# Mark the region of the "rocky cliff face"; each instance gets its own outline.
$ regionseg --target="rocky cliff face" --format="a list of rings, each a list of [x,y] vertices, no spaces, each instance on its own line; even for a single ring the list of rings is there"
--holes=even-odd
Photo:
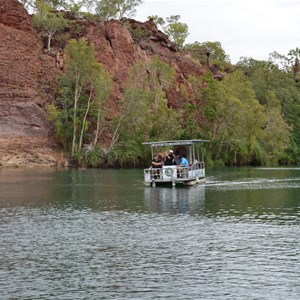
[[[58,159],[58,148],[51,136],[51,127],[47,120],[45,110],[45,104],[50,101],[54,94],[55,78],[54,60],[43,54],[43,46],[32,27],[30,18],[27,13],[19,2],[15,0],[0,0],[0,118],[0,164],[5,165],[29,165],[33,164],[44,165],[54,165]],[[45,90],[49,87],[49,91]]]
[[[61,70],[56,67],[55,55],[51,56],[45,52],[43,43],[32,26],[30,17],[17,0],[0,0],[0,137],[0,165],[55,165],[60,161],[62,156],[53,136],[53,130],[46,117],[45,106],[55,98],[56,86],[56,76]],[[173,107],[182,107],[184,100],[179,92],[180,84],[186,81],[188,75],[200,75],[204,72],[201,67],[188,57],[182,55],[163,33],[158,30],[152,21],[142,23],[132,20],[128,20],[132,29],[139,28],[144,31],[144,38],[136,39],[134,35],[122,21],[111,21],[99,23],[93,23],[81,20],[84,29],[81,35],[85,36],[88,40],[94,43],[98,61],[102,63],[113,76],[114,80],[114,90],[109,104],[116,109],[122,99],[123,87],[131,66],[138,60],[146,61],[154,55],[158,55],[166,62],[172,64],[176,71],[176,88],[168,92],[168,100]]]

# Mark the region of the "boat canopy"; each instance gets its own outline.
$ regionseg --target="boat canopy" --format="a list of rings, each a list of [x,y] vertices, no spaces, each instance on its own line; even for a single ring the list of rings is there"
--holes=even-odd
[[[170,150],[174,149],[175,157],[179,158],[181,154],[188,160],[188,166],[184,167],[176,165],[163,165],[159,168],[154,168],[152,167],[144,169],[144,183],[149,186],[156,186],[156,184],[163,184],[170,183],[174,187],[178,183],[186,185],[193,185],[202,181],[205,177],[205,165],[203,157],[203,144],[210,141],[209,140],[195,139],[189,140],[174,140],[162,141],[144,142],[143,145],[147,145],[151,147],[152,160],[154,157],[154,151],[161,151],[160,155],[167,155],[163,153],[164,147]],[[200,161],[200,148],[202,156]]]
[[[159,147],[172,146],[185,145],[189,145],[202,144],[206,142],[209,142],[209,140],[193,139],[195,140],[174,140],[166,141],[148,142],[141,143],[144,145],[148,145],[151,147]]]

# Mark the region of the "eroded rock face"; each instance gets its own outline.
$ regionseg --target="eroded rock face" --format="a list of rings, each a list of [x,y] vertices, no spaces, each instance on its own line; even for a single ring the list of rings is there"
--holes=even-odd
[[[55,61],[50,57],[43,54],[43,47],[31,25],[31,20],[21,4],[16,0],[0,0],[0,112],[0,164],[5,165],[22,165],[43,164],[47,165],[56,163],[57,158],[57,147],[51,138],[51,126],[46,117],[45,110],[45,104],[50,101],[51,95],[45,91],[45,87],[52,86],[50,93],[54,95],[55,75]],[[43,72],[47,72],[49,76],[43,76]]]
[[[184,56],[168,38],[165,34],[158,30],[155,24],[151,20],[143,23],[130,19],[126,20],[134,30],[137,27],[144,32],[145,37],[140,39],[136,40],[125,25],[123,21],[109,21],[97,26],[93,24],[87,25],[85,29],[85,37],[94,44],[97,55],[97,60],[102,63],[113,76],[115,85],[114,92],[112,99],[116,101],[122,97],[123,86],[129,74],[130,69],[136,61],[148,61],[154,56],[158,56],[165,62],[172,65],[176,71],[175,88],[172,88],[172,91],[167,91],[167,95],[170,105],[175,108],[179,108],[183,106],[185,101],[180,94],[180,85],[185,82],[189,76],[201,76],[204,72],[203,68],[188,56]]]
[[[19,1],[13,0],[1,0],[0,3],[0,23],[1,23],[9,27],[15,28],[23,31],[32,32],[31,20],[30,19],[26,11],[23,6]]]
[[[45,53],[43,44],[37,33],[31,25],[31,18],[21,4],[16,0],[0,0],[0,139],[0,165],[55,165],[64,160],[54,137],[53,129],[47,120],[46,106],[54,100],[57,86],[56,79],[61,69],[56,67],[55,53]],[[203,74],[203,69],[190,58],[182,55],[165,34],[158,30],[154,23],[150,21],[143,23],[132,20],[126,20],[134,31],[138,27],[143,30],[144,37],[138,38],[125,26],[125,21],[89,22],[82,20],[83,31],[75,36],[70,32],[70,37],[77,38],[83,36],[89,41],[94,43],[98,62],[102,63],[111,74],[113,78],[113,91],[109,104],[113,112],[117,111],[119,105],[123,98],[124,84],[129,74],[131,66],[137,61],[149,61],[152,56],[157,55],[164,61],[171,64],[176,69],[176,87],[166,92],[170,105],[176,108],[182,107],[185,101],[180,93],[180,84],[185,83],[189,75],[199,76]],[[109,141],[109,134],[103,141]]]

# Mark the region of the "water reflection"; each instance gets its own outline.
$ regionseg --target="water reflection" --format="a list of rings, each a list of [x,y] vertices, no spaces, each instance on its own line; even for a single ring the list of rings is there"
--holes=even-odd
[[[221,217],[232,217],[238,220],[272,222],[276,222],[282,224],[300,224],[300,168],[238,168],[236,169],[223,169],[215,170],[214,175],[207,178],[205,200],[206,216]]]
[[[174,300],[215,299],[299,299],[300,292],[299,277],[299,250],[300,200],[299,171],[289,170],[221,169],[208,176],[207,184],[184,188],[144,188],[140,170],[44,170],[0,169],[0,299],[170,299]]]
[[[0,169],[0,208],[8,208],[15,207],[65,210],[64,209],[102,211],[123,211],[143,213],[164,213],[175,214],[179,213],[211,217],[231,217],[250,221],[261,220],[300,223],[300,169],[253,169],[249,168],[231,169],[224,169],[211,170],[206,183],[192,187],[176,188],[157,187],[153,188],[145,187],[142,181],[141,170],[65,170],[43,169]]]
[[[196,214],[204,214],[205,190],[205,185],[197,185],[197,186],[186,188],[145,188],[144,192],[145,206],[145,210],[158,213],[186,213],[188,212],[193,215]]]

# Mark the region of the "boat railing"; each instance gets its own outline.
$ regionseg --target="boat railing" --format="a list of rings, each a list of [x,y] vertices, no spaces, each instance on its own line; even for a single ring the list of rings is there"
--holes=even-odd
[[[199,162],[200,161],[196,161],[190,166],[190,170],[205,169],[205,163],[203,161]]]
[[[145,175],[150,181],[155,180],[157,181],[172,180],[179,178],[189,178],[189,171],[197,170],[206,168],[205,167],[205,163],[203,162],[195,161],[193,164],[188,167],[183,167],[175,165],[169,166],[165,166],[161,168],[155,168],[151,167],[147,169],[144,169],[144,173]]]

